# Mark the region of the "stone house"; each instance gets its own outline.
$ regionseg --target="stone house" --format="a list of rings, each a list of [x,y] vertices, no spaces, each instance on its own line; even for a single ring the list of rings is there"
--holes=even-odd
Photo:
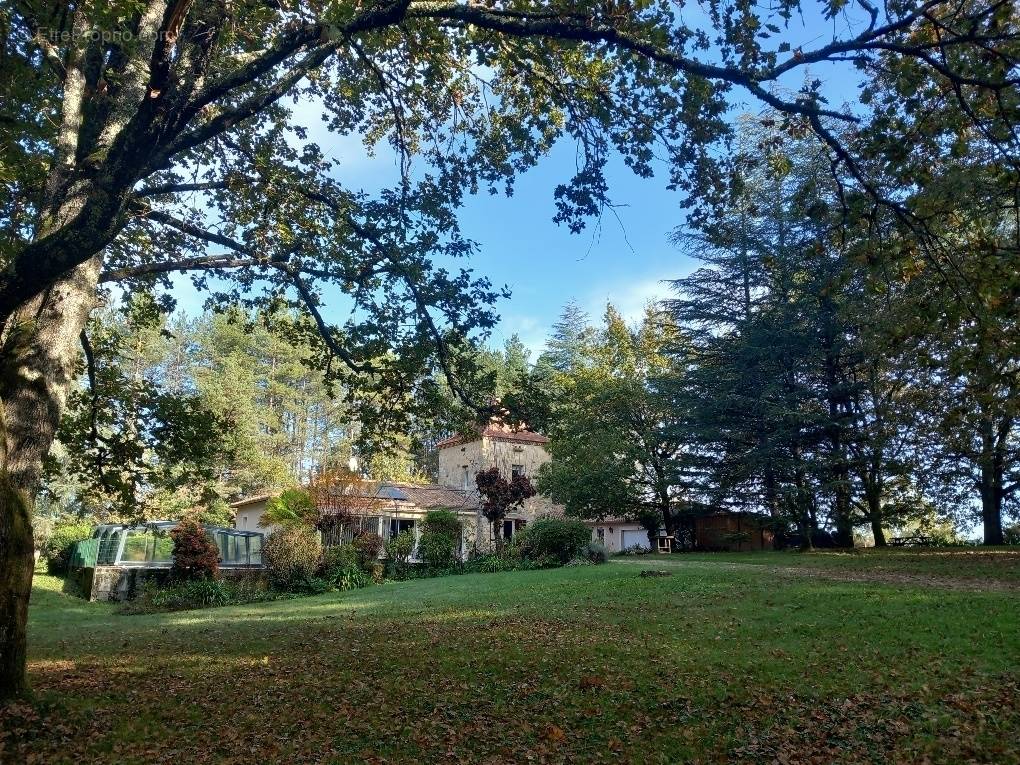
[[[457,488],[467,493],[477,509],[482,501],[475,486],[475,477],[478,472],[495,467],[507,478],[521,474],[534,481],[540,466],[551,458],[546,448],[549,438],[534,431],[519,429],[496,423],[491,423],[474,437],[454,436],[438,443],[439,469],[438,473],[440,485]],[[539,517],[563,515],[563,508],[542,495],[536,495],[525,502],[521,509],[509,513],[503,524],[503,537],[508,539]],[[475,532],[474,546],[481,550],[490,548],[494,538],[491,526],[478,509],[474,526]]]
[[[378,534],[385,539],[409,529],[419,537],[425,514],[431,510],[442,509],[454,512],[460,517],[463,531],[459,554],[465,558],[472,550],[489,551],[494,543],[493,528],[481,513],[481,500],[475,486],[475,475],[480,471],[496,466],[507,478],[520,473],[533,479],[540,465],[550,459],[545,447],[549,439],[536,432],[492,423],[473,436],[454,436],[438,443],[439,479],[438,484],[417,484],[398,482],[366,482],[358,501],[357,523],[360,529]],[[502,529],[504,538],[510,538],[538,518],[550,515],[562,515],[562,509],[545,497],[535,496],[527,501],[523,507],[508,514]],[[272,530],[258,526],[271,495],[259,495],[233,503],[236,529],[244,530]]]

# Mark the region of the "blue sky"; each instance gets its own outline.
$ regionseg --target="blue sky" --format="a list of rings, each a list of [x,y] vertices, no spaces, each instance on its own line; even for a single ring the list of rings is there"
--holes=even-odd
[[[481,195],[468,198],[459,216],[464,234],[479,244],[478,254],[467,264],[477,274],[489,277],[496,286],[508,285],[513,297],[498,304],[501,321],[490,342],[497,345],[516,332],[536,356],[565,303],[573,299],[596,319],[610,301],[629,318],[636,319],[647,303],[670,295],[666,280],[684,277],[697,266],[669,243],[669,232],[684,223],[679,193],[667,190],[664,166],[652,179],[637,178],[618,160],[609,165],[610,194],[619,207],[577,235],[551,221],[555,212],[553,193],[557,184],[570,179],[575,166],[574,145],[563,141],[535,168],[518,179],[513,197]],[[371,157],[357,136],[335,136],[322,128],[317,104],[299,104],[294,112],[297,120],[309,128],[310,136],[326,153],[340,159],[345,185],[370,191],[394,184],[398,177],[395,155],[383,144]],[[826,21],[817,19],[791,22],[788,40],[812,48],[847,30],[850,20]],[[810,72],[823,81],[831,106],[852,101],[856,77],[848,67],[831,67]],[[201,312],[201,297],[185,288],[178,291],[180,308],[191,314]],[[733,115],[762,109],[760,105],[734,90]],[[800,85],[805,73],[798,72],[781,85],[793,89]]]

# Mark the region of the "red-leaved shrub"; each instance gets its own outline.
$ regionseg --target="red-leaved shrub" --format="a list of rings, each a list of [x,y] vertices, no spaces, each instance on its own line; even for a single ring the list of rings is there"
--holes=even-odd
[[[372,568],[378,563],[378,557],[384,546],[384,540],[377,534],[370,532],[363,532],[354,537],[353,544],[357,553],[359,565],[365,570],[371,572]]]
[[[219,551],[205,530],[196,520],[188,518],[183,520],[169,533],[174,543],[173,550],[174,561],[171,571],[171,579],[182,581],[214,578],[218,570]]]

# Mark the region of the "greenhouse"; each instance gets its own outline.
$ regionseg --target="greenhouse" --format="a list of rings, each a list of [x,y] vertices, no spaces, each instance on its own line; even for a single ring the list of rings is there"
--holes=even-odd
[[[121,566],[147,568],[171,567],[173,560],[173,541],[169,533],[177,524],[171,520],[138,525],[109,524],[98,527],[90,540],[80,543],[75,550],[72,566],[78,568],[92,566]],[[220,567],[260,567],[262,563],[262,550],[263,534],[256,531],[247,531],[211,526],[204,527],[220,551]]]

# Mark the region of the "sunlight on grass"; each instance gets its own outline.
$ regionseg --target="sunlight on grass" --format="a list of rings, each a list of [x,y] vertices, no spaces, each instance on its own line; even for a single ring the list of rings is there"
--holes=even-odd
[[[235,761],[240,741],[247,761],[433,761],[439,752],[452,761],[647,762],[723,761],[760,762],[762,752],[794,735],[811,748],[835,735],[842,759],[922,760],[932,752],[946,753],[965,739],[990,748],[1003,740],[995,731],[1020,726],[1020,694],[1014,693],[1020,648],[1020,597],[1010,592],[960,592],[931,585],[773,576],[773,569],[732,555],[713,559],[681,556],[621,559],[605,566],[408,581],[351,592],[194,612],[137,616],[114,616],[106,605],[77,602],[45,580],[32,607],[31,674],[46,722],[18,755],[46,762]],[[670,568],[673,577],[642,579],[639,568]]]

